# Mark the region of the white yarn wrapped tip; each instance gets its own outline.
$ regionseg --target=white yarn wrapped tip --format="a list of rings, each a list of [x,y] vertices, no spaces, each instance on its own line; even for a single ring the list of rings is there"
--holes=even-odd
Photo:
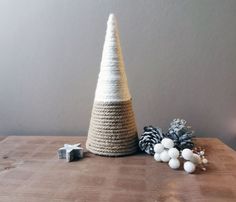
[[[107,24],[108,23],[112,23],[116,22],[116,19],[114,14],[112,12],[109,16]]]
[[[110,14],[107,24],[106,36],[104,44],[99,76],[95,96],[95,101],[106,101],[110,102],[117,101],[126,101],[132,99],[128,88],[128,84],[123,60],[122,52],[120,44],[119,33],[116,19],[114,14]]]

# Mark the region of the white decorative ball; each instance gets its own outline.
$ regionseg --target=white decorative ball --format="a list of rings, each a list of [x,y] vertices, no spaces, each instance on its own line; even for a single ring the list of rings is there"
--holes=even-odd
[[[201,162],[201,157],[197,154],[193,153],[191,158],[190,159],[191,162],[195,164],[200,164]]]
[[[175,148],[172,148],[168,150],[168,155],[169,153],[170,158],[175,158],[175,159],[179,157],[179,150]]]
[[[162,139],[161,143],[165,148],[169,149],[174,147],[174,143],[172,139],[168,138],[163,138],[163,141]]]
[[[154,145],[154,149],[155,153],[159,153],[159,154],[164,150],[164,146],[160,143]]]
[[[161,161],[160,154],[159,153],[155,153],[154,155],[154,159],[159,162]]]
[[[184,163],[184,170],[188,173],[193,173],[195,171],[196,167],[196,165],[190,161],[188,161]]]
[[[168,162],[170,160],[170,156],[169,156],[167,151],[165,149],[160,155],[161,161],[166,162]]]
[[[209,161],[205,158],[203,158],[202,161],[203,164],[207,164],[208,162]]]
[[[172,158],[171,160],[170,158],[169,165],[172,169],[178,169],[180,166],[180,161],[178,159],[174,158]]]
[[[204,151],[200,151],[199,155],[200,154],[202,156],[206,153]]]
[[[182,152],[182,157],[186,160],[190,160],[191,159],[193,154],[192,150],[186,148],[186,150],[185,148]]]

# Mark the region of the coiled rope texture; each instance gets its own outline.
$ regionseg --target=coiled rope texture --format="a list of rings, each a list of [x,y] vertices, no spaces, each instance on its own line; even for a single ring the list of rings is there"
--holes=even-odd
[[[101,102],[95,101],[93,107],[89,130],[86,145],[87,149],[93,153],[104,156],[121,156],[128,155],[132,154],[136,152],[138,148],[138,138],[135,120],[134,115],[132,108],[132,100],[127,101],[109,102]]]

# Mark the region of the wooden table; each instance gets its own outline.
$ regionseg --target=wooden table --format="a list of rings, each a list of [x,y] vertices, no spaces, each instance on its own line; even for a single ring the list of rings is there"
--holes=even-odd
[[[236,152],[217,139],[211,138],[197,139],[197,145],[206,146],[206,151],[209,162],[207,172],[199,171],[195,174],[187,174],[182,170],[171,170],[166,163],[156,163],[151,155],[139,154],[131,156],[115,158],[101,157],[86,152],[85,158],[79,161],[68,163],[64,160],[58,160],[56,153],[57,149],[65,143],[73,143],[81,142],[84,147],[85,137],[55,136],[26,136],[22,137],[10,136],[5,138],[0,138],[0,202],[32,202],[37,201],[50,202],[69,201],[120,202],[141,202],[146,201],[150,202],[167,201],[175,202],[178,201],[225,202],[236,201]]]

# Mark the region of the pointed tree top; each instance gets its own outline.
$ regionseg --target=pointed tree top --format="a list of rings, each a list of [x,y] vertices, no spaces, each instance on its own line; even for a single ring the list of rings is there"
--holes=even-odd
[[[128,87],[127,78],[126,76],[121,47],[120,44],[119,33],[116,19],[114,14],[110,14],[107,23],[107,27],[105,40],[104,44],[99,76],[95,96],[95,101],[123,101],[130,100],[131,96]]]
[[[107,31],[116,32],[117,30],[117,21],[115,16],[112,12],[109,16],[107,23]]]
[[[109,16],[108,21],[109,24],[111,22],[112,23],[116,22],[116,18],[114,14],[112,12]]]

